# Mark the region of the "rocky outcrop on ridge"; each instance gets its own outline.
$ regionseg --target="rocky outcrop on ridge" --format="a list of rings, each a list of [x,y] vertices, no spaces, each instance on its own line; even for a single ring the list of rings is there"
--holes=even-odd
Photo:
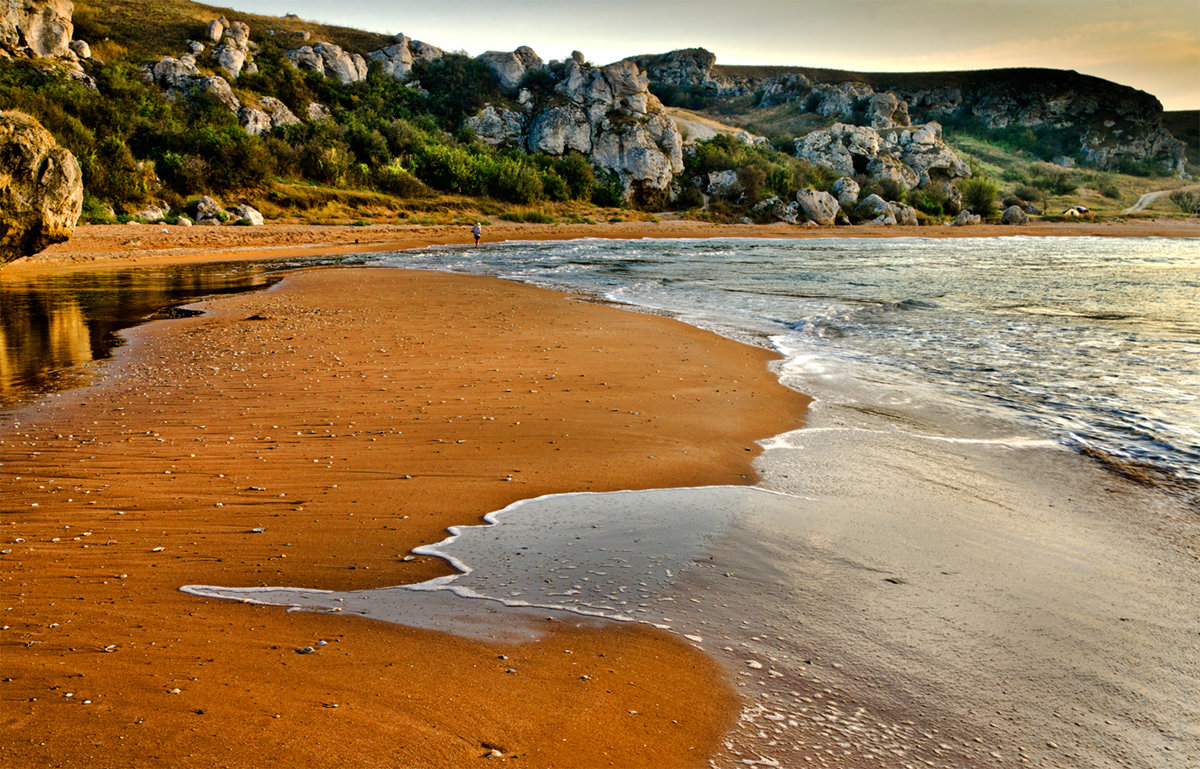
[[[1118,169],[1124,162],[1158,164],[1167,171],[1184,173],[1186,147],[1162,127],[1163,105],[1150,94],[1080,73],[1029,69],[1017,69],[972,74],[961,86],[897,87],[894,92],[908,103],[912,112],[932,120],[951,115],[965,116],[989,129],[1035,129],[1069,136],[1086,162],[1102,169]]]
[[[0,264],[40,252],[50,245],[70,238],[82,210],[83,194],[82,174],[78,162],[70,152],[57,144],[49,132],[28,115],[16,112],[0,112]]]
[[[505,86],[502,77],[515,71],[517,61],[527,72],[541,61],[530,48],[516,51],[510,56],[485,54],[497,76],[508,90],[518,89],[520,112],[502,105],[490,105],[465,123],[481,138],[495,144],[506,144],[558,157],[570,151],[582,153],[599,169],[618,175],[627,201],[643,204],[666,200],[673,177],[683,171],[682,138],[674,121],[665,113],[658,99],[649,92],[647,75],[634,62],[623,61],[601,67],[589,63],[577,52],[565,62],[552,62],[544,67],[555,84],[549,92],[536,94],[519,90],[520,81]]]
[[[370,52],[367,57],[373,61],[378,62],[383,73],[399,81],[404,82],[410,80],[413,64],[422,61],[434,61],[444,57],[444,51],[438,47],[412,39],[401,33],[394,36],[392,45]]]
[[[1125,86],[1070,71],[1039,69],[1018,69],[920,75],[873,74],[807,69],[762,76],[755,69],[716,66],[715,56],[703,49],[687,49],[631,59],[646,69],[655,88],[699,91],[714,99],[754,96],[758,107],[768,108],[790,103],[804,104],[804,110],[850,124],[885,129],[935,121],[968,121],[989,129],[1031,128],[1058,137],[1066,151],[1101,169],[1115,169],[1127,164],[1150,164],[1174,173],[1183,174],[1186,147],[1162,127],[1163,106],[1153,96]]]
[[[86,42],[73,40],[74,26],[72,20],[74,5],[70,0],[4,0],[0,5],[0,58],[22,58],[52,60],[62,65],[72,78],[93,89],[96,85],[80,63],[92,59],[90,48]]]
[[[344,84],[359,82],[366,79],[368,68],[366,60],[362,55],[355,53],[348,53],[339,46],[326,42],[319,42],[312,46],[306,46],[286,52],[286,57],[293,66],[301,70],[318,72],[329,78],[333,78]]]
[[[543,60],[529,46],[521,46],[511,52],[488,51],[476,58],[488,64],[498,79],[501,90],[509,94],[517,94],[519,87],[527,72],[545,67]]]
[[[950,197],[955,197],[951,188],[959,181],[972,175],[969,167],[946,146],[941,137],[941,126],[934,122],[923,126],[893,129],[884,133],[873,128],[839,123],[826,130],[816,131],[795,140],[795,156],[814,164],[826,166],[845,177],[860,175],[875,179],[890,179],[907,189],[933,187]]]
[[[243,71],[249,74],[257,73],[258,69],[253,59],[252,46],[250,39],[250,27],[242,21],[229,22],[224,16],[210,22],[207,32],[210,41],[220,44],[213,51],[219,67],[232,79],[237,79]]]

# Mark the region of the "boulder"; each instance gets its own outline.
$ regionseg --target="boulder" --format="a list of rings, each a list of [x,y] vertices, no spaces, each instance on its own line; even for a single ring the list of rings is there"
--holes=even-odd
[[[37,253],[54,243],[66,241],[72,234],[82,210],[83,182],[79,164],[69,151],[57,145],[52,135],[33,118],[18,112],[0,112],[0,264]]]
[[[542,69],[545,65],[543,61],[529,46],[522,46],[511,52],[488,51],[476,58],[487,64],[496,76],[503,91],[511,95],[516,94],[523,79],[527,72],[534,69]]]
[[[264,217],[260,212],[247,204],[240,204],[234,208],[233,214],[238,223],[248,224],[252,226],[260,226],[264,224]]]
[[[250,36],[250,28],[246,23],[239,21],[233,21],[226,29],[222,40],[226,46],[238,50],[245,52],[249,52]]]
[[[240,102],[234,94],[230,85],[225,79],[218,76],[193,78],[185,82],[178,88],[191,96],[202,93],[207,94],[236,116],[239,112],[241,107]]]
[[[238,121],[242,128],[248,133],[252,135],[258,136],[269,131],[272,127],[270,116],[265,112],[259,109],[243,106],[238,112]]]
[[[968,226],[979,225],[982,220],[981,216],[974,214],[964,208],[951,223],[954,226]]]
[[[35,58],[59,58],[68,54],[74,30],[71,18],[74,8],[72,0],[8,0],[0,5],[0,48],[16,53],[21,51]]]
[[[393,36],[393,44],[369,53],[369,58],[378,62],[383,73],[403,82],[410,78],[413,64],[423,61],[434,61],[440,59],[445,55],[442,49],[420,41],[412,40],[402,33]]]
[[[286,52],[285,56],[294,68],[304,71],[312,71],[324,74],[324,66],[323,59],[314,50],[311,46],[302,46],[301,48],[290,50]]]
[[[870,224],[891,226],[897,223],[895,212],[890,204],[877,194],[872,194],[859,203],[856,209],[859,215],[865,218],[871,218]]]
[[[847,176],[843,176],[836,180],[832,188],[833,193],[841,206],[847,209],[851,209],[856,205],[861,188],[857,181]]]
[[[934,185],[945,185],[970,176],[970,168],[951,151],[941,138],[941,126],[935,122],[922,126],[890,130],[885,136],[874,128],[838,123],[828,129],[813,132],[795,140],[795,156],[814,164],[825,166],[844,176],[863,174],[872,179],[890,179],[909,189]]]
[[[495,146],[524,147],[525,117],[522,113],[513,111],[506,108],[489,105],[476,115],[466,120],[465,125],[474,131],[477,137],[486,143]]]
[[[190,54],[179,58],[167,57],[162,58],[151,66],[152,80],[159,86],[165,88],[174,88],[193,78],[201,77],[201,73],[196,66],[195,60]]]
[[[827,192],[807,189],[796,192],[796,198],[800,211],[807,219],[816,223],[821,226],[833,226],[840,211],[840,204],[837,198]]]
[[[311,50],[322,59],[324,75],[333,78],[344,84],[359,82],[365,79],[368,71],[366,61],[361,55],[348,53],[336,45],[330,43],[322,42],[316,44]]]
[[[92,58],[89,44],[82,40],[72,40],[69,44],[69,48],[75,55],[78,59],[85,60]]]
[[[399,81],[405,81],[409,79],[414,61],[414,57],[406,39],[405,42],[392,45],[370,52],[367,57],[373,61],[378,62],[382,73]]]
[[[225,45],[220,45],[214,52],[218,65],[230,78],[235,79],[240,75],[247,61],[247,53],[244,49],[240,49]]]
[[[919,221],[916,209],[906,204],[897,202],[889,203],[896,221],[896,224],[900,226],[919,226]]]
[[[293,66],[299,69],[314,71],[335,79],[344,84],[359,82],[366,79],[368,69],[366,61],[360,54],[350,54],[337,45],[325,42],[320,42],[313,46],[306,46],[286,52],[286,57]]]
[[[728,198],[736,198],[742,194],[743,189],[738,179],[736,171],[730,170],[714,171],[709,173],[706,186],[707,194],[715,197]]]
[[[144,224],[151,224],[163,221],[170,212],[170,206],[165,204],[162,206],[152,205],[131,215],[131,219]]]
[[[790,224],[797,224],[800,212],[800,206],[796,201],[792,201],[785,205],[779,197],[771,196],[757,203],[751,210],[752,214],[760,217],[769,216],[779,221]]]
[[[285,103],[276,98],[268,96],[263,96],[260,100],[261,108],[270,118],[271,127],[274,128],[284,125],[296,124],[301,122],[299,118],[292,112]]]
[[[312,102],[307,105],[306,112],[306,118],[310,121],[317,121],[331,118],[330,110],[323,104]]]
[[[220,42],[224,33],[228,21],[223,16],[210,21],[207,27],[207,35],[211,42],[216,43]]]
[[[193,225],[193,221],[185,215],[181,215],[177,218],[176,223],[178,226],[189,227]]]
[[[228,217],[228,213],[222,208],[218,201],[207,195],[201,197],[195,204],[197,224],[204,224],[209,220],[214,220],[218,224],[224,219]]]
[[[1001,217],[1001,224],[1006,225],[1024,225],[1028,223],[1028,216],[1021,206],[1013,205],[1006,208]]]

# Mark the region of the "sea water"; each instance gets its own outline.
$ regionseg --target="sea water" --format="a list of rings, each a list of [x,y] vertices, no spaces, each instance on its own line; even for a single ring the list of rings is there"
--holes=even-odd
[[[759,487],[562,495],[520,503],[423,550],[449,559],[463,574],[405,588],[344,593],[302,589],[187,588],[195,594],[358,614],[471,634],[526,633],[515,619],[532,613],[644,622],[670,630],[725,663],[745,705],[716,765],[1187,767],[1200,762],[1200,630],[1197,525],[1200,243],[1188,240],[1004,239],[592,241],[431,249],[350,260],[495,275],[662,313],[780,352],[779,375],[784,383],[816,398],[806,429],[764,438]]]

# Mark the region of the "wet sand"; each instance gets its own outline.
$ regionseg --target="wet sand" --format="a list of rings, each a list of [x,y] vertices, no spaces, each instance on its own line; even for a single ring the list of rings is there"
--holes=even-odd
[[[675,322],[569,299],[553,292],[482,278],[380,269],[339,269],[298,272],[271,290],[207,303],[205,315],[134,328],[94,386],[68,391],[0,418],[1,701],[0,760],[6,766],[461,766],[500,758],[524,766],[704,766],[737,716],[739,701],[718,664],[680,638],[642,626],[537,618],[538,642],[469,639],[344,616],[300,614],[190,596],[177,591],[182,584],[288,585],[351,590],[419,581],[448,571],[444,561],[408,552],[515,500],[553,492],[752,482],[756,440],[799,425],[807,399],[780,386],[767,368],[771,355]]]
[[[66,265],[108,266],[114,261],[125,263],[170,263],[385,251],[447,244],[470,245],[470,226],[439,225],[433,226],[397,225],[344,226],[320,225],[270,224],[260,227],[189,227],[146,225],[88,225],[78,228],[69,242],[55,245],[38,255],[8,264],[6,270],[56,269]],[[505,241],[589,238],[635,239],[650,238],[887,238],[903,237],[958,238],[1019,236],[1038,237],[1200,237],[1200,218],[1184,220],[1169,219],[1102,222],[1066,222],[1034,223],[1020,227],[995,225],[966,226],[886,227],[870,226],[806,228],[783,224],[763,225],[719,225],[680,219],[573,224],[528,224],[499,221],[484,226],[483,245]]]

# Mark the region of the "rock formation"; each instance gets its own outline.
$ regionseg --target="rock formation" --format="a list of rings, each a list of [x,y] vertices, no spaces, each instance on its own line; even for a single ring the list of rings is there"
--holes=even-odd
[[[0,264],[37,253],[54,243],[69,240],[82,210],[83,192],[82,175],[78,162],[68,150],[57,145],[52,136],[33,118],[18,112],[0,112]]]
[[[796,200],[799,206],[801,214],[811,221],[821,226],[830,226],[834,224],[839,213],[841,206],[837,198],[827,192],[807,189],[796,192]]]
[[[553,62],[545,68],[554,83],[552,92],[537,95],[521,91],[523,114],[499,105],[490,105],[465,122],[479,136],[492,144],[505,144],[556,156],[575,151],[586,155],[597,168],[618,175],[627,201],[640,203],[665,202],[675,175],[683,171],[682,138],[674,121],[665,113],[658,99],[649,92],[647,75],[629,60],[602,67],[590,65],[578,51],[567,62]],[[521,67],[521,77],[531,68],[542,66],[540,57],[529,48],[521,48],[511,54],[484,54],[501,84],[511,91],[520,85],[515,73]]]
[[[398,34],[393,38],[394,44],[369,53],[368,58],[379,63],[384,74],[403,82],[410,79],[413,65],[421,61],[434,61],[444,56],[444,50],[423,42],[410,39],[405,34]]]
[[[1001,217],[1001,224],[1006,225],[1023,225],[1028,223],[1028,216],[1021,206],[1017,205],[1012,205],[1005,209]]]
[[[855,210],[858,215],[865,219],[870,219],[866,224],[890,226],[898,225],[903,226],[915,226],[919,223],[915,209],[902,203],[884,201],[878,194],[872,194],[859,203]]]
[[[1162,105],[1151,95],[1115,83],[1069,71],[1038,69],[1014,69],[940,74],[937,85],[922,85],[928,80],[919,75],[854,73],[809,69],[762,76],[749,69],[716,66],[715,56],[702,48],[630,58],[648,71],[651,82],[663,92],[706,95],[709,100],[753,96],[758,107],[768,108],[790,103],[803,104],[803,110],[845,123],[882,130],[947,119],[968,120],[990,130],[1030,129],[1064,144],[1090,164],[1107,170],[1127,164],[1151,164],[1178,174],[1184,173],[1185,147],[1162,127]],[[951,77],[957,84],[944,84]]]
[[[335,79],[344,84],[348,84],[365,80],[368,70],[367,63],[363,56],[346,52],[340,46],[325,42],[319,42],[312,46],[306,46],[286,52],[286,57],[293,66],[301,70],[314,71]]]
[[[941,138],[941,126],[936,123],[915,127],[893,129],[884,134],[873,128],[838,123],[828,129],[814,132],[795,140],[795,156],[814,164],[826,166],[847,177],[861,175],[874,179],[889,179],[908,189],[932,187],[951,199],[957,199],[956,182],[971,175],[969,167],[951,151]]]
[[[512,52],[489,51],[479,55],[478,59],[488,64],[496,76],[503,91],[510,94],[516,94],[525,75],[531,70],[544,68],[545,64],[538,54],[527,46],[520,46]]]
[[[70,0],[6,0],[0,7],[0,47],[15,52],[23,52],[33,58],[58,58],[68,54],[73,32],[72,14],[75,6]]]
[[[833,193],[842,207],[847,209],[851,209],[856,205],[861,189],[859,184],[852,178],[844,176],[836,180],[832,188]]]
[[[243,71],[250,73],[257,72],[257,65],[253,62],[250,39],[250,27],[243,22],[221,23],[221,33],[214,42],[222,43],[213,52],[219,66],[232,79],[238,78]],[[210,37],[218,31],[210,27]],[[224,22],[223,18],[217,22]]]

